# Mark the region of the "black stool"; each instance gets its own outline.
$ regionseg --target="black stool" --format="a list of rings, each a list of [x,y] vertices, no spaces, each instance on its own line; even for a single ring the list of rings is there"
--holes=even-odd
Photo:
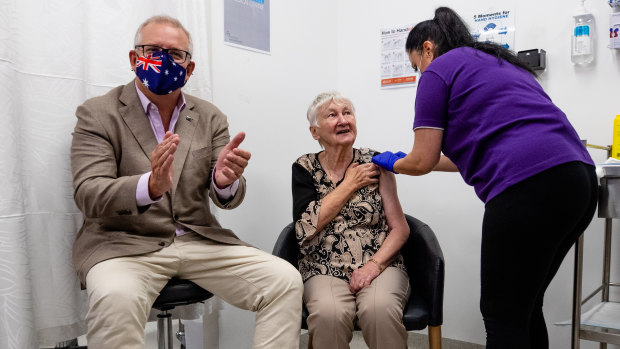
[[[158,349],[173,349],[172,332],[172,322],[171,315],[168,311],[173,309],[177,306],[191,304],[204,301],[212,297],[213,294],[190,281],[173,277],[161,291],[159,296],[155,301],[152,307],[161,311],[157,314],[158,320],[157,328],[158,338]]]

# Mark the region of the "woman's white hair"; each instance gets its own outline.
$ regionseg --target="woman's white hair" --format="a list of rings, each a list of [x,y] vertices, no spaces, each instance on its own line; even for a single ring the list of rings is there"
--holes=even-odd
[[[337,103],[344,103],[348,104],[351,108],[353,113],[355,113],[355,108],[353,104],[349,99],[342,96],[339,92],[335,91],[331,91],[325,92],[319,94],[310,105],[307,112],[307,118],[311,126],[318,127],[317,116],[318,111],[327,103],[333,101]]]
[[[134,46],[141,44],[142,35],[142,31],[148,24],[155,23],[164,23],[169,24],[176,28],[183,30],[187,37],[189,42],[188,48],[188,52],[193,53],[193,45],[190,33],[181,23],[178,19],[165,15],[157,15],[151,17],[142,23],[138,28],[135,35],[134,42]]]

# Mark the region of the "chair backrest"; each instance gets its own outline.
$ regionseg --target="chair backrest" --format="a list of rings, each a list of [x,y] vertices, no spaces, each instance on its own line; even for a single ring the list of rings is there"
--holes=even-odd
[[[415,292],[411,292],[416,296],[423,297],[428,308],[429,317],[428,324],[432,326],[438,326],[442,324],[443,320],[443,305],[444,283],[445,270],[443,253],[438,241],[434,233],[428,225],[417,219],[407,214],[405,216],[410,229],[410,237],[401,250],[407,268],[410,280],[410,284],[415,287]]]
[[[298,268],[299,248],[296,238],[296,235],[294,226],[294,222],[287,225],[282,231],[279,236],[275,244],[273,249],[272,254],[277,256],[287,261],[292,264],[296,268]]]

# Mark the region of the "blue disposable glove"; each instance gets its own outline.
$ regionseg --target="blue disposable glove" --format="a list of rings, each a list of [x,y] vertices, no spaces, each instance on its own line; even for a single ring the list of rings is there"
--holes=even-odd
[[[394,163],[398,160],[406,156],[407,154],[400,151],[396,153],[393,153],[389,151],[384,152],[372,157],[372,162],[394,173],[396,173],[393,168]]]

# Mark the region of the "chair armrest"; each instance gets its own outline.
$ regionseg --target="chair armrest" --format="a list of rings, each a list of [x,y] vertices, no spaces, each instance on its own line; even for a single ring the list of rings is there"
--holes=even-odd
[[[443,310],[444,276],[445,270],[443,253],[434,233],[429,226],[415,218],[408,215],[404,215],[410,228],[410,237],[403,248],[405,251],[403,255],[412,287],[415,292],[411,292],[413,297],[423,297],[422,302],[426,303],[428,307],[429,317],[428,325],[433,326],[438,326],[442,324],[443,320]],[[412,300],[418,304],[421,300]]]
[[[299,245],[297,244],[294,222],[292,222],[285,227],[280,234],[273,248],[272,254],[285,260],[292,264],[298,270]],[[308,329],[306,320],[309,314],[305,305],[303,303],[302,314],[302,321],[301,328]]]

